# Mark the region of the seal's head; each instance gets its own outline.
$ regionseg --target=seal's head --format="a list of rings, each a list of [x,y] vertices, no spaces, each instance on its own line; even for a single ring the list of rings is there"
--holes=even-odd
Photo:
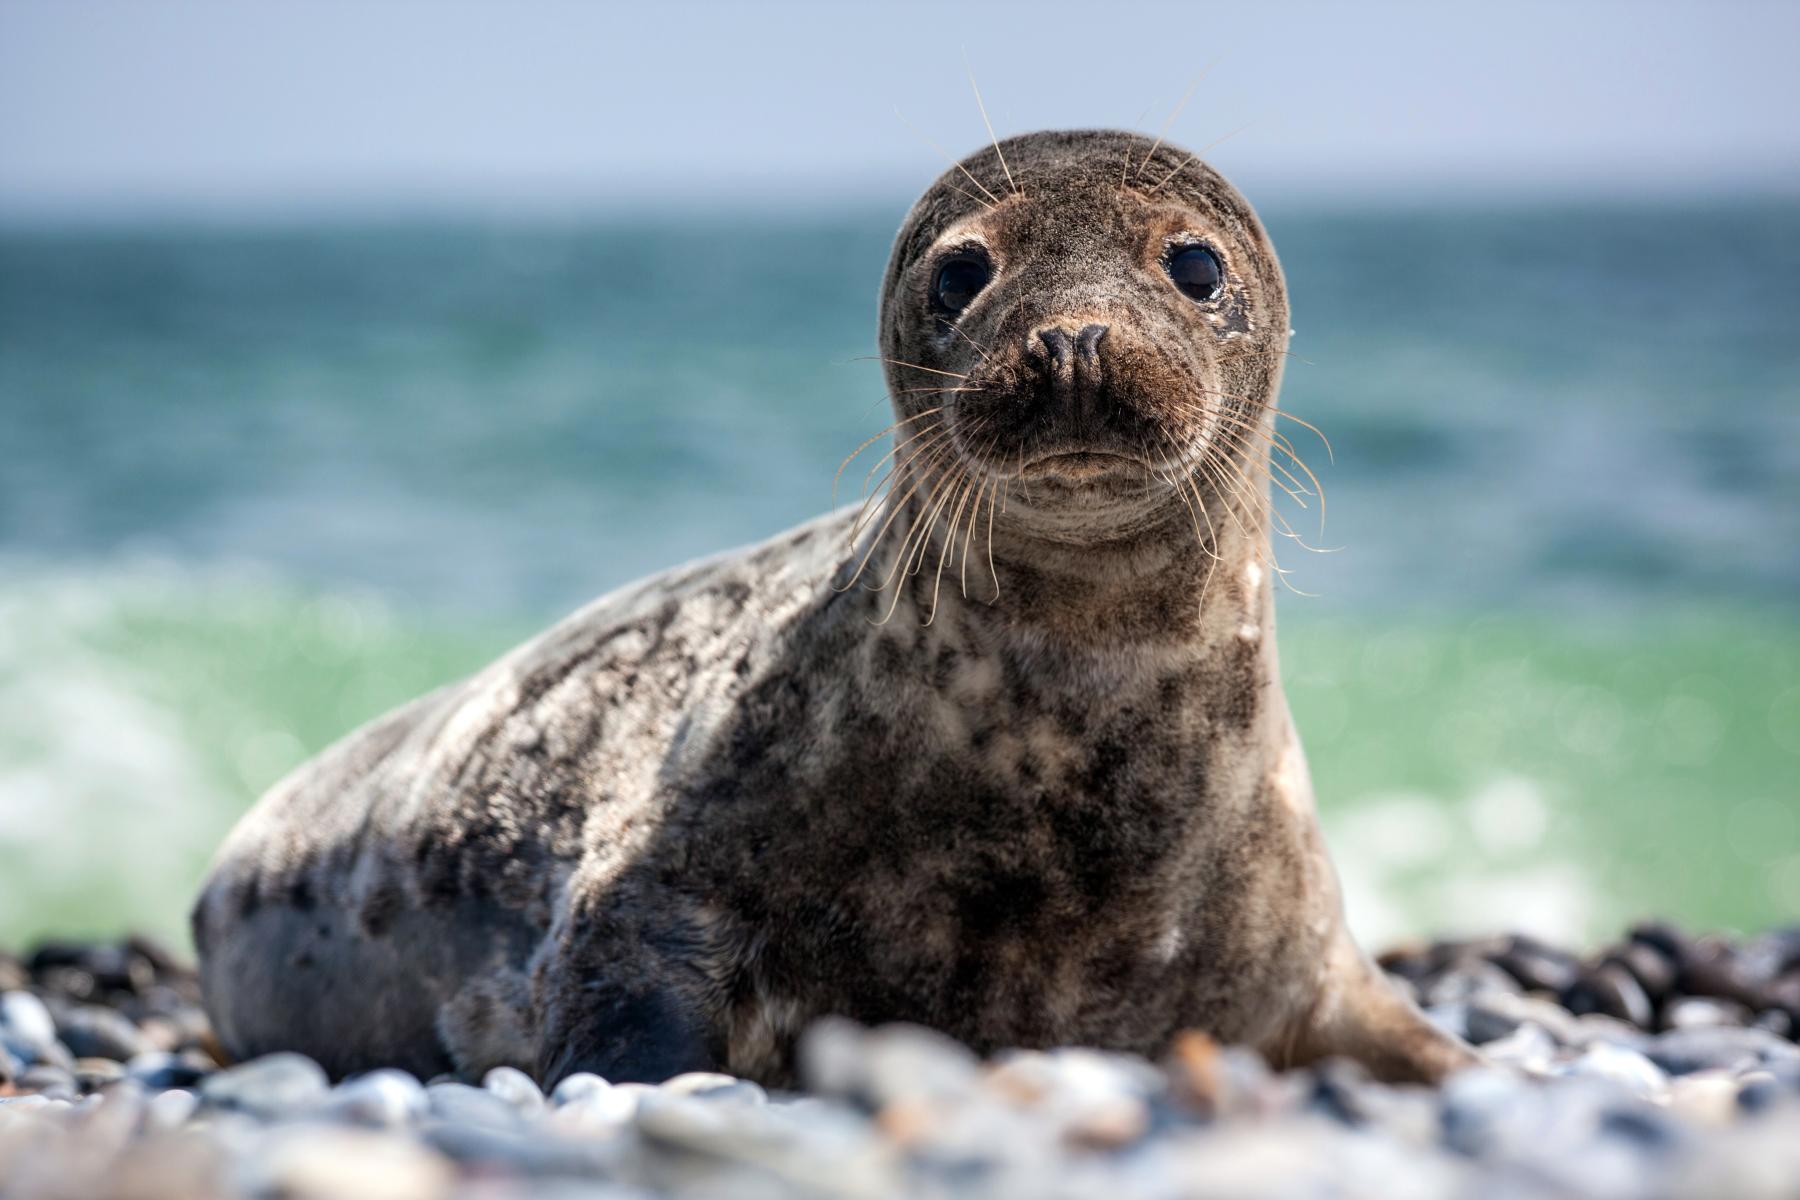
[[[1285,287],[1271,243],[1246,200],[1216,172],[1183,149],[1123,132],[1079,131],[1018,136],[973,154],[944,173],[914,206],[898,236],[882,289],[880,337],[890,388],[916,468],[1013,480],[1026,508],[1048,513],[1113,500],[1169,498],[1171,479],[1224,480],[1261,455],[1289,330]]]

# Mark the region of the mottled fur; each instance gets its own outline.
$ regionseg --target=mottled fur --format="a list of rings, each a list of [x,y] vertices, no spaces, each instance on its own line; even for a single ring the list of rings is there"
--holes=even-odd
[[[945,406],[929,423],[953,454],[902,459],[899,484],[947,467],[966,488],[989,481],[987,511],[963,519],[973,569],[935,585],[949,510],[911,571],[889,572],[929,487],[909,496],[887,538],[846,509],[742,552],[676,570],[603,598],[485,670],[362,729],[273,789],[226,842],[194,916],[207,996],[223,1043],[238,1055],[298,1048],[338,1073],[393,1063],[422,1073],[516,1063],[551,1081],[577,1068],[647,1080],[704,1067],[790,1084],[796,1034],[822,1014],[935,1025],[980,1049],[1080,1043],[1153,1053],[1189,1026],[1293,1062],[1345,1052],[1389,1078],[1435,1079],[1469,1053],[1431,1028],[1350,943],[1277,671],[1266,521],[1248,495],[1262,491],[1263,441],[1233,428],[1269,429],[1289,323],[1274,251],[1247,202],[1184,151],[1116,133],[1058,133],[1004,142],[1015,193],[993,149],[972,156],[928,190],[901,228],[882,293],[881,341],[900,418]],[[997,273],[953,329],[929,304],[942,254],[980,244]],[[1204,304],[1176,292],[1161,266],[1170,239],[1202,237],[1227,267],[1223,294]],[[1046,359],[1042,329],[1096,326],[1073,361]],[[1204,446],[1257,483],[1238,493],[1195,466]],[[1147,465],[1043,455],[1113,453]],[[867,550],[870,570],[843,588]]]

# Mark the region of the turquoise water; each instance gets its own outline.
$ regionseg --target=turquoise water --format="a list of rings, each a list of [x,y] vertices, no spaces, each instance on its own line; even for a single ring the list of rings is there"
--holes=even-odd
[[[827,507],[838,460],[886,419],[872,348],[875,293],[898,208],[749,225],[717,220],[0,232],[0,940],[137,925],[173,931],[212,845],[262,786],[361,720],[480,663],[591,595],[672,562],[762,537]],[[1323,554],[1283,552],[1299,589],[1282,600],[1284,667],[1358,925],[1371,937],[1512,923],[1577,936],[1651,909],[1709,925],[1755,926],[1800,912],[1800,216],[1790,204],[1267,215],[1290,279],[1297,332],[1283,402],[1331,436],[1299,445],[1329,490]]]

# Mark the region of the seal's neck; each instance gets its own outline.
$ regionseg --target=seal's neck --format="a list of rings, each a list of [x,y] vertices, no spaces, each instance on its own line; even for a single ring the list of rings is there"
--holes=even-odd
[[[1206,648],[1272,624],[1267,504],[1245,492],[1229,495],[1198,489],[1184,501],[1172,489],[1146,503],[1096,500],[1089,506],[1016,497],[1005,507],[972,520],[966,507],[954,527],[944,514],[927,534],[930,509],[914,498],[894,524],[921,531],[910,540],[894,536],[874,557],[881,570],[859,608],[873,620],[1029,642],[1043,651],[1062,649],[1085,656]]]

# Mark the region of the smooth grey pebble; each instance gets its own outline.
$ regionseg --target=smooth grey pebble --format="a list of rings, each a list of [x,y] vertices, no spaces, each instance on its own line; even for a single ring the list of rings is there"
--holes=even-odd
[[[521,1114],[512,1104],[485,1089],[457,1082],[433,1083],[426,1090],[430,1116],[452,1124],[477,1127],[493,1130],[513,1130],[521,1124]]]
[[[0,993],[0,1034],[12,1045],[30,1053],[20,1056],[35,1058],[57,1042],[56,1025],[49,1010],[39,998],[30,992],[15,990]]]
[[[600,1076],[589,1072],[578,1072],[565,1077],[557,1083],[550,1096],[551,1103],[559,1107],[596,1093],[605,1091],[613,1085]]]
[[[386,1067],[347,1080],[334,1087],[319,1111],[321,1116],[345,1122],[379,1127],[401,1127],[417,1121],[429,1108],[425,1089],[411,1073]]]
[[[180,1088],[172,1088],[151,1094],[146,1104],[145,1120],[148,1127],[158,1132],[169,1132],[178,1129],[188,1121],[199,1108],[200,1098],[195,1092]]]
[[[482,1081],[482,1088],[511,1105],[523,1115],[532,1116],[545,1108],[546,1098],[536,1082],[519,1069],[508,1066],[499,1066],[488,1071]]]
[[[265,1056],[212,1074],[200,1083],[200,1094],[208,1105],[270,1119],[300,1114],[315,1108],[329,1095],[329,1082],[323,1069],[307,1056],[283,1052]]]
[[[766,1091],[756,1083],[725,1074],[706,1072],[691,1072],[673,1077],[659,1087],[666,1094],[692,1097],[708,1101],[725,1101],[760,1105],[768,1103]]]

